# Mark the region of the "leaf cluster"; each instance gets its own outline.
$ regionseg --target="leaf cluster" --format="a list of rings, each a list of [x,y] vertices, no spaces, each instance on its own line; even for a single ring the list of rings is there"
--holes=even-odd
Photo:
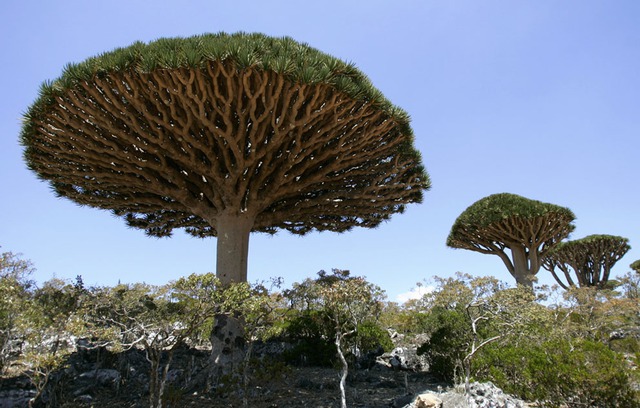
[[[570,209],[556,205],[526,198],[515,194],[501,193],[488,196],[479,200],[467,208],[456,220],[447,239],[447,245],[453,247],[464,247],[465,235],[482,235],[482,230],[489,226],[506,223],[510,223],[514,220],[527,220],[540,219],[541,225],[551,219],[564,220],[565,224],[570,224],[576,217]]]
[[[372,104],[385,112],[402,127],[402,133],[412,135],[407,113],[387,100],[382,93],[373,86],[367,76],[357,69],[354,64],[345,62],[289,37],[276,38],[257,33],[240,32],[232,34],[221,32],[186,37],[162,38],[146,43],[136,42],[129,46],[118,48],[87,59],[83,62],[67,64],[59,78],[42,84],[39,97],[26,114],[27,119],[36,117],[49,106],[56,103],[56,98],[81,83],[104,77],[116,72],[128,72],[147,73],[157,70],[201,69],[213,61],[224,61],[231,69],[272,71],[284,76],[292,82],[308,84],[327,84],[354,99]],[[31,131],[25,129],[23,136]]]

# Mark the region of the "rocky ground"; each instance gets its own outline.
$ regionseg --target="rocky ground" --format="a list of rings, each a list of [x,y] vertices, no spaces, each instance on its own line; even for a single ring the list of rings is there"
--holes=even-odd
[[[349,407],[386,408],[414,408],[417,395],[429,392],[443,402],[442,408],[491,407],[515,408],[529,406],[505,395],[498,389],[488,384],[474,384],[475,397],[471,403],[460,389],[455,389],[435,383],[428,374],[386,370],[363,370],[351,375],[347,385],[347,401]],[[249,388],[248,406],[254,408],[335,408],[340,406],[339,378],[337,370],[329,368],[315,368],[287,367],[278,377]],[[111,372],[99,370],[92,379],[90,386],[81,378],[69,382],[65,391],[58,396],[58,402],[52,406],[67,408],[109,407],[114,408],[135,408],[148,406],[147,400],[142,389],[136,391],[126,387],[119,390]],[[166,407],[202,407],[219,408],[242,407],[242,397],[235,393],[223,395],[216,393],[187,392],[170,386],[164,403]],[[13,390],[0,390],[0,408],[26,407],[30,393],[27,381],[23,380],[22,384],[13,383]],[[3,385],[10,385],[5,381]]]
[[[169,374],[164,406],[168,408],[193,407],[207,407],[214,408],[243,407],[242,398],[246,395],[248,406],[254,408],[331,408],[340,407],[339,372],[336,368],[296,367],[267,358],[254,367],[251,383],[244,392],[230,386],[217,386],[204,393],[201,380],[208,358],[208,350],[185,349],[177,352]],[[522,402],[505,395],[498,389],[489,384],[473,384],[473,398],[468,399],[463,392],[439,383],[429,374],[411,347],[398,347],[391,353],[378,357],[377,362],[366,368],[352,369],[347,382],[346,394],[349,407],[386,408],[416,408],[416,396],[429,392],[443,402],[442,408],[463,408],[472,407],[511,408],[528,406]],[[64,369],[54,374],[43,398],[51,407],[74,408],[121,408],[148,407],[148,364],[141,350],[133,350],[119,354],[95,351],[74,354]],[[26,407],[35,392],[27,376],[0,379],[0,408]]]

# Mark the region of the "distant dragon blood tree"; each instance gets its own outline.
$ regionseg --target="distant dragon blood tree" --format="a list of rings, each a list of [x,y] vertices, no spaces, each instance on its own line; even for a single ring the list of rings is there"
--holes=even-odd
[[[625,255],[630,249],[627,238],[609,235],[591,235],[584,238],[560,243],[543,258],[543,267],[551,273],[560,286],[566,289],[577,286],[581,287],[593,287],[602,288],[607,284],[611,270],[615,263]],[[556,268],[564,274],[563,280],[556,271]],[[571,276],[572,270],[577,280],[577,285]]]
[[[355,67],[289,38],[273,38],[258,34],[220,34],[164,39],[145,44],[136,43],[66,67],[59,79],[43,84],[38,98],[26,113],[21,138],[27,165],[54,188],[57,194],[84,205],[110,210],[126,219],[129,226],[144,229],[149,236],[169,236],[178,227],[197,237],[217,236],[217,274],[223,283],[246,281],[249,232],[275,233],[279,228],[301,235],[314,230],[342,232],[356,226],[374,228],[410,203],[421,203],[423,193],[431,184],[414,144],[408,114],[391,104]]]
[[[640,274],[640,260],[637,260],[630,264],[630,268],[634,270],[636,272]]]
[[[469,206],[455,221],[447,240],[447,245],[454,248],[462,248],[486,254],[492,254],[500,257],[518,284],[531,287],[540,268],[544,255],[573,231],[575,216],[571,210],[563,207],[530,199],[513,194],[503,193],[488,196]]]

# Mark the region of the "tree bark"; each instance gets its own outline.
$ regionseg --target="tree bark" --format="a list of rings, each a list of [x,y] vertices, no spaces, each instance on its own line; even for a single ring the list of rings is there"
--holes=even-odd
[[[513,275],[516,280],[517,284],[532,288],[535,277],[535,273],[538,271],[532,271],[529,265],[529,261],[526,252],[526,250],[523,246],[518,245],[510,247],[512,253],[514,270]]]
[[[219,214],[214,223],[217,235],[217,250],[216,275],[224,287],[235,283],[247,282],[248,253],[249,237],[255,221],[255,216],[246,212],[242,213]],[[215,318],[215,325],[210,336],[212,347],[211,357],[213,369],[212,374],[216,381],[220,381],[225,376],[234,375],[244,359],[245,348],[244,327],[241,316],[236,316],[225,314],[217,314]]]
[[[215,315],[215,325],[211,333],[210,339],[212,347],[211,354],[212,367],[213,369],[211,373],[213,379],[217,384],[225,377],[240,374],[238,369],[240,368],[245,356],[245,336],[244,325],[241,317],[222,314]]]
[[[255,217],[251,215],[242,213],[240,214],[224,214],[216,218],[215,222],[215,226],[217,233],[217,251],[216,274],[224,286],[228,285],[235,282],[247,282],[247,274],[249,237],[254,224]]]
[[[341,404],[341,408],[347,408],[346,397],[346,379],[348,375],[348,364],[343,353],[341,348],[343,335],[341,333],[338,327],[336,335],[335,342],[337,353],[342,364],[342,369],[340,381]]]

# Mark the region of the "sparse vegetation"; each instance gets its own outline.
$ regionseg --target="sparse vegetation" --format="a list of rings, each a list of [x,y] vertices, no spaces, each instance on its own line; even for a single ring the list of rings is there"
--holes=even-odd
[[[77,349],[73,339],[85,339],[83,349],[118,353],[130,349],[144,351],[149,364],[149,406],[159,408],[186,398],[183,388],[167,381],[174,353],[182,347],[206,346],[216,316],[225,313],[243,316],[249,348],[256,342],[283,341],[291,347],[275,356],[252,359],[251,352],[223,388],[209,389],[217,395],[230,395],[240,389],[238,404],[251,407],[251,384],[264,383],[287,372],[286,364],[313,366],[320,365],[339,368],[340,374],[334,385],[344,407],[347,403],[346,378],[358,355],[393,347],[386,328],[392,327],[405,337],[425,332],[429,338],[418,350],[429,359],[431,375],[451,383],[468,383],[472,380],[490,381],[517,397],[550,407],[611,406],[637,407],[640,403],[640,396],[634,388],[640,381],[636,368],[640,362],[640,307],[637,301],[636,281],[621,277],[617,290],[575,287],[565,292],[558,288],[511,288],[494,278],[460,274],[453,278],[434,278],[435,290],[404,305],[385,302],[383,290],[361,278],[337,269],[293,285],[289,290],[280,291],[278,281],[272,286],[241,284],[223,287],[213,274],[192,275],[159,287],[139,284],[110,287],[85,287],[80,277],[71,284],[54,278],[39,287],[29,279],[32,265],[14,254],[4,253],[2,259],[0,287],[5,295],[0,303],[5,347],[3,351],[4,375],[28,374],[36,391],[31,404],[62,404],[67,396],[62,392],[61,371]],[[207,389],[208,380],[189,380],[203,392]]]

